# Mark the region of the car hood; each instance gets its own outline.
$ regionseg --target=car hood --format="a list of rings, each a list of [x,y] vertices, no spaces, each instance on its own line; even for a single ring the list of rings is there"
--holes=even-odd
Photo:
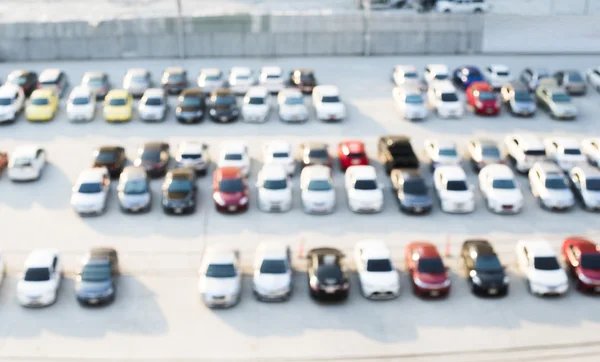
[[[494,191],[486,196],[495,201],[513,204],[519,202],[523,200],[523,196],[520,190],[518,189],[507,190],[501,189],[494,189]]]
[[[226,193],[222,192],[218,192],[219,196],[227,203],[236,203],[240,201],[245,195],[246,194],[242,192]]]
[[[572,192],[568,189],[558,190],[548,189],[544,189],[543,196],[551,199],[557,201],[569,201],[573,199],[573,197]]]
[[[200,281],[200,292],[211,295],[222,296],[227,296],[239,293],[239,288],[238,279],[234,277],[232,278],[215,278],[203,276]]]
[[[359,201],[366,202],[370,202],[381,201],[383,198],[383,194],[382,190],[378,189],[372,190],[363,190],[349,189],[349,196],[353,199]]]
[[[0,106],[0,113],[7,113],[15,111],[15,109],[14,105],[8,105],[6,106]]]
[[[177,106],[176,111],[177,113],[186,112],[197,112],[202,111],[202,107],[188,106]]]
[[[409,103],[405,104],[405,112],[410,113],[425,113],[427,112],[427,108],[424,103],[420,104],[407,104]]]
[[[535,102],[531,102],[515,101],[514,98],[511,102],[511,105],[514,110],[521,111],[532,111],[536,110],[536,106]]]
[[[539,270],[531,268],[528,272],[528,277],[531,282],[537,283],[550,286],[554,286],[563,284],[568,282],[567,275],[563,269],[551,270]]]
[[[190,199],[192,196],[192,192],[175,192],[163,191],[163,196],[166,200],[171,201],[184,201]]]
[[[255,285],[259,288],[269,290],[276,290],[284,288],[290,286],[291,278],[289,274],[269,274],[255,273],[253,280]]]
[[[558,103],[552,102],[548,105],[556,112],[564,113],[568,112],[571,113],[575,113],[577,110],[575,106],[571,103]]]
[[[106,291],[111,288],[113,284],[111,279],[100,281],[78,281],[75,285],[75,289],[77,293],[102,293]]]
[[[504,282],[505,273],[502,271],[498,271],[500,272],[478,272],[477,275],[483,283],[490,284],[500,284]]]
[[[22,294],[22,295],[35,297],[54,290],[53,283],[50,281],[40,281],[36,282],[20,280],[17,287],[18,293]]]
[[[280,105],[280,113],[289,114],[303,114],[307,113],[307,109],[305,105],[288,105],[282,104],[284,105]]]
[[[150,200],[150,193],[138,194],[125,194],[124,192],[120,192],[118,196],[122,203],[126,205],[147,204]]]
[[[399,197],[405,204],[412,205],[431,205],[432,203],[432,198],[428,195],[415,195],[404,193],[400,193]]]
[[[468,190],[464,191],[449,191],[446,190],[442,191],[441,196],[450,200],[460,202],[467,202],[472,200],[474,195],[472,191]]]
[[[378,286],[386,286],[397,285],[399,282],[399,276],[397,271],[394,270],[389,272],[372,272],[364,271],[359,273],[359,277],[362,283],[367,285]]]
[[[79,193],[75,193],[73,194],[71,199],[72,203],[76,205],[97,204],[104,202],[104,193],[100,192],[98,193],[87,194]]]
[[[335,192],[333,189],[328,191],[316,191],[304,190],[302,193],[302,198],[305,203],[333,203],[335,200]]]
[[[249,114],[257,114],[261,115],[266,113],[269,109],[268,105],[244,105],[243,108],[243,112]]]
[[[278,190],[273,190],[267,189],[260,187],[258,193],[260,199],[267,201],[278,201],[282,202],[287,201],[291,199],[291,188],[289,188]]]
[[[334,113],[339,113],[344,112],[345,108],[344,104],[340,102],[336,102],[338,103],[326,103],[328,104],[321,103],[318,109],[319,112]]]
[[[416,273],[415,276],[416,277],[421,281],[425,283],[432,284],[440,284],[445,282],[448,278],[447,273],[431,274],[433,273]]]
[[[600,270],[596,270],[590,269],[579,268],[579,272],[585,276],[586,277],[595,280],[600,280]]]

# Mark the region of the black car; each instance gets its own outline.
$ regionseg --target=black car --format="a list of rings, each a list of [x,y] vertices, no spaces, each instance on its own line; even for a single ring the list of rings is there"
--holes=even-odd
[[[422,214],[431,211],[433,201],[430,195],[429,187],[427,185],[423,176],[418,170],[410,169],[405,170],[399,169],[393,169],[390,175],[392,183],[392,188],[397,200],[401,211],[416,214]]]
[[[194,170],[184,168],[169,171],[166,176],[162,188],[162,204],[164,212],[168,214],[176,214],[193,213],[196,208],[196,199],[197,195],[196,176]]]
[[[379,138],[378,143],[378,156],[380,161],[384,166],[387,172],[391,173],[392,169],[398,168],[405,169],[419,169],[419,161],[411,145],[410,140],[407,136],[386,135]]]
[[[329,154],[328,147],[327,143],[315,142],[308,143],[304,143],[300,145],[299,156],[301,163],[302,167],[313,165],[322,165],[332,167],[332,160]]]
[[[240,113],[235,95],[231,91],[224,89],[219,90],[211,93],[207,106],[208,111],[210,118],[214,121],[222,123],[231,122],[237,119]]]
[[[94,160],[93,167],[106,167],[110,173],[111,177],[118,177],[124,169],[126,161],[127,161],[124,147],[118,146],[104,146],[97,149],[94,153]]]
[[[161,82],[162,87],[166,91],[171,94],[178,94],[188,86],[187,74],[186,70],[180,67],[170,67],[165,69],[162,75]]]
[[[158,177],[164,175],[167,169],[170,157],[169,150],[169,144],[162,142],[148,142],[138,149],[138,156],[134,163],[137,166],[143,166],[150,177]]]
[[[312,93],[313,89],[317,84],[316,78],[313,71],[311,69],[303,68],[299,68],[291,71],[290,73],[288,82],[290,86],[298,88],[301,92],[306,93]]]
[[[31,71],[23,70],[15,70],[10,73],[7,77],[6,82],[12,84],[20,86],[23,90],[24,93],[28,98],[37,87],[38,83],[38,77],[37,73]]]
[[[492,246],[487,240],[466,240],[463,244],[461,250],[461,257],[465,270],[468,282],[471,286],[473,293],[483,295],[507,295],[509,287],[509,279]]]
[[[343,264],[344,254],[339,250],[332,248],[320,248],[310,250],[307,255],[308,263],[308,281],[310,293],[313,298],[322,299],[327,299],[331,298],[340,299],[347,299],[349,291],[349,282],[347,274]]]
[[[182,123],[197,123],[203,120],[206,109],[205,97],[203,91],[199,88],[194,89],[190,88],[182,91],[178,98],[178,102],[175,111],[175,115],[177,120]]]
[[[75,292],[77,300],[82,304],[91,305],[97,305],[113,301],[115,299],[117,286],[117,279],[120,273],[119,271],[118,256],[116,250],[109,248],[92,248],[86,255],[83,260],[83,264],[81,269],[77,274],[75,286]]]
[[[110,82],[107,74],[102,72],[86,72],[82,79],[81,85],[90,88],[95,94],[97,99],[104,99],[106,95],[111,88]]]

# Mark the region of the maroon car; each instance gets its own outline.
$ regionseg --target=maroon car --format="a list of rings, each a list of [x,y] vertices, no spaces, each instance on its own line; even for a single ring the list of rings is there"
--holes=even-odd
[[[578,237],[572,237],[564,240],[561,250],[566,264],[567,271],[575,278],[577,289],[586,292],[591,292],[600,293],[600,247],[593,242],[587,239]]]
[[[213,174],[213,201],[214,199],[216,209],[221,212],[233,213],[247,210],[249,201],[247,183],[240,169],[236,167],[222,167],[216,169]]]
[[[106,167],[108,170],[111,177],[118,177],[122,172],[126,162],[126,157],[124,148],[120,146],[104,146],[98,148],[94,153],[94,160],[93,167]]]
[[[301,92],[306,93],[312,93],[313,89],[317,84],[315,76],[311,69],[303,68],[298,68],[290,72],[289,82],[290,86],[298,88]]]
[[[451,283],[447,270],[435,245],[428,242],[412,242],[407,245],[405,251],[405,262],[408,269],[411,280],[414,293],[420,296],[442,297],[448,295],[450,291]]]
[[[170,157],[169,150],[169,144],[162,142],[148,142],[138,149],[138,156],[134,163],[135,166],[143,166],[149,176],[154,177],[165,175]]]

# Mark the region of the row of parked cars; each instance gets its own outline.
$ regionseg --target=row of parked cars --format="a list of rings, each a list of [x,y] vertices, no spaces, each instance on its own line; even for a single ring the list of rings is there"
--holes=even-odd
[[[566,265],[564,269],[549,242],[544,240],[519,240],[516,245],[517,264],[520,272],[525,277],[529,291],[536,295],[563,295],[569,290],[568,274],[572,276],[577,289],[583,292],[600,294],[600,247],[590,240],[578,237],[564,239],[561,249],[561,257]],[[241,297],[243,275],[239,250],[220,247],[207,249],[199,270],[198,291],[203,302],[210,307],[231,307],[238,303]],[[377,240],[362,240],[355,245],[353,256],[361,294],[367,299],[392,299],[400,296],[401,286],[400,274],[393,261],[392,254],[384,242]],[[294,287],[291,249],[284,244],[276,242],[263,243],[257,247],[252,271],[252,291],[257,300],[269,302],[285,301],[291,297]],[[56,302],[63,273],[63,262],[59,251],[54,249],[37,249],[30,253],[24,264],[25,270],[16,288],[19,304],[29,307],[47,306]],[[112,248],[94,248],[84,256],[75,278],[75,296],[82,305],[98,305],[112,302],[116,296],[120,271],[117,251]],[[472,292],[478,295],[501,296],[508,294],[510,279],[491,243],[484,239],[469,239],[462,244],[459,257],[462,270]],[[415,241],[404,247],[404,269],[409,277],[409,285],[415,295],[426,297],[445,297],[450,293],[452,281],[449,271],[435,245],[424,241]],[[331,247],[312,248],[306,255],[307,289],[314,299],[347,299],[351,285],[345,255],[341,250]],[[0,284],[5,274],[6,262],[0,255]]]
[[[443,118],[459,118],[463,116],[466,108],[472,109],[478,115],[499,115],[503,104],[513,116],[533,117],[538,108],[546,110],[551,117],[558,119],[576,119],[578,110],[571,100],[571,95],[585,95],[588,85],[600,92],[600,69],[589,69],[584,77],[579,71],[570,69],[557,71],[552,74],[544,68],[525,68],[517,77],[513,76],[509,68],[501,64],[493,64],[481,69],[472,65],[458,67],[452,73],[445,64],[429,64],[425,68],[421,78],[415,65],[396,65],[392,72],[392,80],[395,85],[392,94],[396,107],[405,120],[419,120],[427,118],[430,110]],[[465,96],[461,97],[460,91],[465,91]]]
[[[168,94],[179,94],[174,114],[177,120],[183,123],[196,123],[202,121],[206,115],[216,122],[230,122],[240,118],[248,122],[265,122],[273,110],[277,108],[278,117],[285,122],[304,122],[310,118],[310,112],[303,95],[312,94],[312,105],[317,119],[328,121],[338,121],[346,118],[346,110],[337,87],[330,85],[318,85],[311,69],[294,69],[286,80],[281,67],[262,67],[257,78],[250,68],[234,66],[227,77],[220,69],[212,68],[202,69],[198,78],[197,87],[189,87],[186,70],[176,67],[167,68],[162,75],[161,88],[155,88],[149,72],[144,69],[130,69],[125,76],[122,89],[113,89],[107,74],[100,72],[86,72],[80,84],[72,89],[67,101],[67,118],[73,122],[91,121],[96,117],[97,99],[103,100],[103,118],[109,122],[125,122],[131,120],[134,114],[134,97],[141,97],[137,107],[138,116],[144,121],[163,121],[169,112]],[[13,122],[23,110],[28,121],[48,121],[54,118],[60,107],[60,97],[68,90],[69,82],[65,73],[58,69],[46,69],[37,77],[37,73],[21,70],[12,72],[4,85],[0,87],[0,122]],[[242,106],[238,106],[237,95],[243,95]],[[276,94],[276,100],[271,98],[271,94]]]

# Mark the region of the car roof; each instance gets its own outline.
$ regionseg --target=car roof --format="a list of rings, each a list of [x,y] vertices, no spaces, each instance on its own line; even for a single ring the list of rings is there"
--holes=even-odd
[[[575,138],[569,137],[548,137],[546,142],[553,142],[557,143],[558,146],[566,148],[575,148],[579,149],[579,143]]]
[[[314,142],[307,142],[302,144],[302,147],[306,149],[307,148],[312,150],[313,149],[328,149],[328,145],[326,144],[328,143],[312,141]]]
[[[344,253],[338,249],[329,247],[320,247],[322,248],[317,248],[309,250],[307,254],[308,257],[311,257],[313,255],[319,256],[330,255],[335,255],[339,257],[343,257]]]
[[[145,179],[147,176],[145,168],[142,166],[126,166],[121,173],[121,178],[126,179]]]
[[[348,140],[340,142],[340,145],[347,147],[350,152],[364,152],[365,148],[364,144],[362,141],[354,140]]]
[[[210,247],[206,250],[205,255],[205,261],[210,264],[231,264],[235,263],[236,259],[236,251],[230,248],[218,246],[219,247]]]
[[[475,251],[477,254],[477,256],[487,256],[496,254],[492,246],[488,240],[484,239],[469,239],[464,241],[464,246]]]
[[[70,94],[70,96],[75,97],[79,96],[83,96],[88,97],[92,92],[90,88],[85,86],[74,86]]]
[[[38,80],[41,82],[53,81],[57,79],[62,72],[60,69],[56,68],[47,68],[42,71],[39,76]]]
[[[252,71],[249,67],[239,66],[235,66],[231,68],[230,73],[235,74],[251,74],[252,72]]]
[[[269,93],[268,94],[268,90],[265,87],[261,86],[251,86],[246,93],[246,96],[253,97],[267,97]]]
[[[262,167],[261,172],[263,179],[275,179],[279,180],[282,179],[286,179],[288,175],[283,165],[277,164],[267,164]]]
[[[566,241],[571,244],[575,246],[579,249],[581,253],[593,253],[595,254],[600,253],[600,249],[598,245],[592,241],[584,237],[576,236],[568,237]]]
[[[175,74],[180,74],[185,72],[185,69],[182,67],[177,66],[173,66],[171,67],[166,67],[168,68],[164,69],[164,73]]]
[[[19,91],[20,87],[16,85],[10,83],[6,83],[1,86],[0,87],[0,97],[8,97],[12,98]]]
[[[14,150],[12,156],[12,158],[23,157],[28,157],[26,158],[35,157],[37,150],[41,148],[37,145],[31,144],[29,145],[25,145],[17,146]]]
[[[292,146],[289,142],[280,140],[273,140],[275,141],[270,141],[266,143],[265,148],[274,152],[286,151],[288,152],[290,151]]]
[[[257,258],[266,259],[288,259],[288,246],[282,242],[272,241],[270,242],[260,242],[258,246],[255,254]]]
[[[514,174],[510,167],[504,164],[489,164],[484,167],[484,168],[488,173],[494,177],[501,178],[514,178]]]
[[[331,168],[323,165],[311,165],[303,168],[301,174],[304,175],[309,175],[305,177],[307,177],[310,179],[317,179],[319,180],[324,179],[328,179],[332,176]]]
[[[430,242],[420,241],[412,242],[406,245],[412,249],[413,249],[413,253],[417,253],[420,257],[429,258],[440,258],[440,256],[436,246]]]
[[[244,154],[246,151],[246,144],[242,142],[229,141],[221,144],[221,152],[224,153],[237,153]]]
[[[129,92],[123,89],[111,89],[107,94],[105,98],[105,99],[116,98],[126,98],[129,96]]]
[[[455,142],[451,140],[443,139],[428,139],[427,141],[426,139],[426,143],[431,143],[435,145],[438,149],[456,149],[457,147]]]
[[[145,91],[143,95],[145,97],[162,97],[166,94],[164,89],[160,88],[150,88]]]
[[[310,68],[296,68],[292,71],[295,72],[299,72],[303,74],[313,74],[313,70]]]
[[[587,164],[583,164],[576,166],[571,169],[572,172],[576,171],[582,171],[586,179],[595,179],[600,178],[600,169],[597,168]]]
[[[474,71],[480,72],[479,68],[477,66],[471,65],[464,65],[457,68],[460,70],[466,69],[467,70],[470,72],[476,72]]]
[[[88,259],[107,259],[111,257],[111,255],[112,255],[116,254],[116,250],[112,248],[108,247],[97,247],[90,249],[86,255]]]
[[[214,175],[213,177],[218,181],[224,179],[237,179],[242,178],[241,170],[239,168],[235,167],[220,167],[215,170]]]
[[[186,168],[180,168],[176,169],[172,169],[168,171],[166,179],[167,178],[193,178],[194,174],[194,171],[190,169]]]
[[[549,174],[558,174],[562,176],[563,172],[560,167],[556,164],[552,162],[548,161],[544,161],[540,162],[535,163],[544,173]]]
[[[544,145],[541,139],[535,135],[533,134],[527,133],[523,133],[521,134],[517,134],[513,135],[513,137],[518,139],[519,141],[520,147],[530,150],[531,149],[545,149]]]
[[[261,69],[261,73],[270,74],[278,74],[278,75],[282,73],[282,68],[278,66],[263,66]]]
[[[391,175],[395,175],[398,174],[402,176],[402,178],[406,180],[411,179],[424,179],[424,177],[422,173],[417,169],[392,169],[391,174]]]
[[[436,172],[438,172],[442,174],[446,179],[457,180],[462,180],[466,179],[466,175],[464,171],[460,166],[456,165],[443,165],[445,166],[440,166],[436,168]]]
[[[97,150],[99,152],[115,152],[123,150],[124,149],[120,146],[100,146],[102,147],[98,147]]]
[[[395,66],[395,69],[400,70],[406,73],[407,72],[416,72],[417,70],[416,66],[415,66],[411,64],[399,64]]]
[[[374,166],[368,165],[357,165],[355,166],[351,166],[347,168],[346,172],[351,172],[354,176],[355,178],[359,178],[376,179],[376,170]]]
[[[43,248],[35,249],[30,253],[26,259],[25,263],[25,267],[27,268],[44,267],[48,267],[52,266],[54,257],[58,255],[59,251],[57,249]]]
[[[30,99],[33,98],[46,98],[51,97],[54,93],[55,95],[55,90],[52,88],[42,88],[34,90],[30,97]]]
[[[291,97],[303,97],[303,95],[301,91],[299,89],[295,88],[285,88],[278,93],[278,96]]]
[[[427,67],[433,73],[439,74],[442,73],[448,73],[449,71],[448,66],[444,64],[428,64]]]
[[[217,68],[202,68],[200,71],[201,74],[206,75],[217,75],[222,74],[222,73],[221,69]]]
[[[102,167],[97,167],[95,168],[91,168],[85,169],[81,171],[77,180],[78,184],[82,183],[97,182],[102,182],[103,178],[107,173],[106,168]]]
[[[326,96],[335,96],[340,94],[338,87],[337,87],[333,85],[319,85],[318,87],[317,85],[313,91],[313,93],[316,89],[321,95]]]
[[[386,245],[382,240],[364,240],[357,242],[356,247],[362,249],[362,255],[367,259],[390,259],[391,255],[390,251]]]
[[[180,97],[183,96],[189,96],[187,95],[196,96],[202,96],[202,98],[204,98],[204,94],[201,88],[186,88],[180,93]]]
[[[150,141],[152,142],[147,142],[143,144],[141,148],[145,151],[148,150],[162,150],[169,147],[168,143],[159,141]]]
[[[494,90],[492,86],[488,83],[484,81],[478,81],[471,83],[469,86],[475,90],[484,91],[492,91]]]
[[[533,239],[531,240],[519,240],[518,245],[522,246],[527,248],[529,254],[536,256],[555,256],[556,254],[548,241],[539,239]]]
[[[101,78],[105,76],[106,74],[107,73],[96,71],[89,71],[84,73],[83,78]]]
[[[497,72],[505,71],[509,71],[509,69],[506,65],[502,64],[492,64],[489,66],[492,71]]]
[[[210,95],[211,98],[229,96],[234,96],[233,92],[230,90],[225,88],[221,88],[212,92]]]
[[[143,68],[131,68],[127,70],[127,75],[133,76],[138,75],[144,75],[144,76],[150,72],[147,69]]]
[[[410,139],[408,136],[402,135],[384,135],[379,138],[379,141],[385,143],[389,146],[390,146],[396,143],[409,144],[410,144]]]
[[[198,153],[196,154],[202,153],[203,150],[205,146],[205,144],[201,142],[193,141],[185,141],[181,143],[180,142],[179,148],[180,149],[178,149],[180,153]]]

